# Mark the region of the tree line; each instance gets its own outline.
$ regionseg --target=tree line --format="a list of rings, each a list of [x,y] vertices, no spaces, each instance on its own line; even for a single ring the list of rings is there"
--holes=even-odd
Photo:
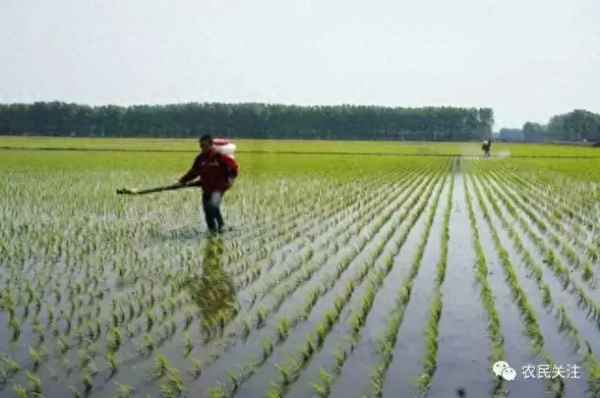
[[[206,133],[218,136],[244,138],[331,139],[353,139],[454,141],[477,140],[490,136],[494,121],[492,108],[433,107],[414,108],[348,105],[330,106],[305,106],[253,103],[230,104],[224,103],[193,103],[166,105],[104,106],[92,106],[54,101],[47,102],[0,104],[0,135],[100,136],[105,137],[194,137]]]
[[[532,122],[526,122],[521,129],[500,129],[499,138],[511,141],[540,142],[565,141],[581,142],[585,141],[589,142],[600,143],[600,114],[593,113],[585,110],[575,110],[567,113],[553,116],[546,125]]]

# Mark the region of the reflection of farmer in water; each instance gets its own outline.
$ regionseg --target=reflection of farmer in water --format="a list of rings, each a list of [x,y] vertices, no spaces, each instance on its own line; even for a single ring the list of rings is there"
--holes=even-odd
[[[223,270],[222,259],[224,251],[223,242],[221,238],[217,237],[211,237],[207,241],[204,253],[202,267],[202,273],[189,278],[186,284],[187,289],[193,300],[198,306],[202,317],[201,322],[202,328],[208,338],[212,337],[215,333],[222,333],[225,326],[237,314],[238,310],[234,287],[229,275]]]
[[[490,156],[491,146],[492,144],[491,139],[487,139],[483,141],[482,145],[482,149],[484,153],[484,157],[487,158],[491,157]]]

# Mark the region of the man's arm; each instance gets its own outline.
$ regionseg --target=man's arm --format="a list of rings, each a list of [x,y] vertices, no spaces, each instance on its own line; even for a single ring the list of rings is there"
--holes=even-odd
[[[181,184],[186,184],[191,181],[195,180],[199,175],[199,170],[197,166],[198,160],[198,156],[194,161],[191,167],[178,181]]]

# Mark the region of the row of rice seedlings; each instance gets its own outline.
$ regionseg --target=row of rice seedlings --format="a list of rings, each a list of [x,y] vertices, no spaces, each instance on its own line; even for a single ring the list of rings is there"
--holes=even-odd
[[[280,228],[283,222],[290,221],[297,225],[305,225],[307,222],[299,222],[298,215],[310,213],[306,211],[301,211],[297,214],[290,212],[290,209],[322,208],[333,203],[339,203],[343,209],[351,204],[347,199],[354,197],[357,192],[357,186],[361,187],[361,184],[354,183],[333,184],[332,189],[325,190],[326,196],[306,194],[307,183],[298,184],[298,186],[302,186],[302,190],[294,190],[286,189],[284,198],[290,197],[289,206],[284,203],[275,207],[274,211],[269,214],[274,222],[270,223],[265,223],[264,216],[257,220],[258,228],[252,228],[258,237],[268,237],[270,232],[275,228]],[[373,179],[373,182],[379,182],[387,180],[390,173],[385,173]],[[314,184],[317,188],[322,187],[319,181],[310,178],[307,182]],[[357,181],[365,178],[368,175],[364,172],[357,176]],[[333,174],[329,177],[336,182],[339,176]],[[299,193],[293,197],[289,195],[291,191]],[[272,191],[263,189],[262,193]],[[315,197],[317,197],[318,205],[316,207]],[[273,241],[276,239],[269,239],[265,242]]]
[[[271,276],[260,288],[260,290],[256,289],[251,294],[256,298],[262,298],[267,292],[271,292],[272,288],[286,278],[294,274],[293,270],[302,270],[306,277],[307,273],[306,268],[300,263],[285,270],[283,275],[275,276]],[[335,228],[328,229],[326,235],[337,236],[343,229],[344,225],[349,224],[347,219],[343,219],[335,223]],[[326,238],[325,241],[321,246],[313,250],[311,249],[308,253],[318,251],[328,243]],[[355,213],[354,217],[358,218],[361,213]],[[394,190],[390,190],[388,197],[393,194]],[[384,197],[383,203],[387,203],[387,201]],[[323,259],[324,262],[327,259]]]
[[[393,267],[395,258],[398,254],[406,241],[410,233],[425,210],[428,203],[433,195],[433,199],[431,212],[427,223],[426,230],[431,228],[439,199],[445,183],[445,178],[437,189],[437,193],[428,192],[426,199],[410,217],[407,227],[399,237],[392,243],[394,247],[391,253],[389,253],[383,261],[384,263],[383,269],[377,271],[375,277],[371,278],[367,290],[362,298],[358,311],[354,312],[349,321],[351,335],[346,344],[335,351],[335,365],[333,371],[333,375],[339,375],[343,366],[359,339],[361,332],[374,301],[376,293]],[[312,384],[313,388],[318,396],[323,397],[328,396],[332,385],[335,379],[332,377],[323,377],[323,372],[320,373],[320,381]],[[428,232],[422,236],[425,241],[429,235]],[[421,257],[424,250],[424,244],[421,253]]]
[[[293,234],[286,239],[282,239],[282,236],[269,235],[261,237],[262,241],[256,248],[262,251],[262,255],[258,257],[254,256],[250,258],[245,259],[247,266],[252,263],[268,258],[273,251],[290,243],[292,238],[303,237],[311,230],[315,228],[323,228],[324,221],[336,214],[340,214],[340,210],[346,210],[349,206],[342,200],[339,199],[320,207],[313,204],[314,208],[322,209],[330,207],[329,212],[324,213],[322,217],[315,217],[314,212],[305,211],[302,217],[296,217],[293,221],[292,225],[288,227],[287,232]],[[361,188],[366,190],[376,186],[377,181],[373,181]],[[337,198],[347,198],[343,193],[338,192]],[[308,219],[310,222],[302,219],[303,217]],[[338,205],[332,207],[332,203]],[[307,214],[311,215],[308,218]],[[266,250],[267,246],[270,249]]]
[[[354,250],[351,257],[341,263],[334,274],[326,277],[321,286],[310,294],[306,304],[297,315],[284,321],[285,327],[281,329],[281,322],[278,326],[277,337],[278,344],[285,341],[291,328],[295,326],[300,320],[307,318],[317,300],[331,287],[360,251]],[[245,381],[266,361],[274,350],[269,338],[267,346],[263,345],[263,350],[259,360],[252,360],[242,368],[242,372],[236,378],[236,382],[227,394],[234,394],[240,385]],[[397,228],[397,226],[392,226],[367,261],[351,282],[353,286],[360,284],[372,267],[375,261],[380,255]],[[338,297],[334,303],[335,311],[328,311],[325,315],[325,320],[316,329],[315,339],[317,347],[320,347],[331,327],[328,323],[336,321],[345,303]],[[423,202],[421,209],[426,203],[434,184],[429,181],[427,198],[423,200],[422,190],[426,189],[424,185],[414,196],[411,203],[397,220],[404,220],[409,210],[413,208],[419,200]],[[394,209],[392,206],[388,214],[381,215],[378,222],[373,227],[373,231],[378,231],[385,223],[389,221]],[[369,240],[364,238],[362,246],[363,248]],[[224,388],[220,386],[221,393],[227,393]]]
[[[580,335],[578,330],[577,330],[568,316],[563,306],[559,305],[555,313],[558,323],[558,328],[559,332],[566,334],[583,357],[583,361],[584,365],[588,371],[588,382],[591,396],[597,396],[600,392],[600,365],[597,359],[593,354],[589,345]],[[553,301],[551,293],[546,284],[543,281],[537,284],[543,299],[543,303],[548,306],[552,305]],[[520,252],[526,264],[531,261],[531,257],[525,248],[522,248],[522,244],[516,235],[514,242],[521,246]],[[511,227],[503,217],[501,220],[504,228]],[[499,211],[497,205],[493,204],[497,213]],[[586,348],[584,351],[584,343]]]
[[[313,266],[303,266],[300,275],[290,283],[281,284],[282,280],[278,277],[277,279],[280,284],[273,293],[274,297],[286,298],[298,288],[302,282],[306,281],[310,276],[319,269],[321,264],[317,264]],[[267,308],[261,307],[254,317],[254,321],[250,321],[246,320],[241,323],[241,335],[246,336],[249,334],[251,326],[253,324],[259,327],[264,324],[265,321],[269,314],[277,310],[281,302],[276,300],[274,304]],[[369,220],[366,216],[362,225]],[[347,227],[342,223],[341,228]],[[341,229],[337,232],[343,231]],[[236,332],[230,332],[234,333],[234,337]]]
[[[155,344],[148,344],[148,340],[150,339],[147,335],[145,339],[146,344],[145,345],[150,347],[150,350],[154,348],[155,348]]]
[[[534,217],[536,225],[542,225],[544,229],[543,230],[554,246],[558,248],[563,255],[567,258],[573,267],[582,271],[582,278],[587,282],[591,282],[593,277],[593,272],[589,263],[584,266],[583,265],[575,251],[565,239],[561,239],[555,234],[551,232],[549,227],[547,227],[543,220],[539,219],[532,210],[527,208],[525,204],[520,201],[515,195],[515,194],[509,191],[507,185],[502,185],[504,191],[509,198],[530,217]],[[498,181],[498,176],[491,177],[497,181]],[[530,206],[535,208],[536,206],[529,202]],[[583,266],[584,270],[580,270]],[[548,217],[548,215],[541,214]]]
[[[500,198],[512,217],[516,219],[521,228],[530,238],[541,255],[545,255],[544,262],[562,283],[565,289],[570,287],[569,292],[576,296],[579,305],[586,309],[590,317],[598,323],[600,316],[600,305],[590,298],[583,288],[581,287],[572,279],[568,270],[550,248],[546,247],[542,239],[538,236],[529,228],[527,224],[517,213],[508,200],[504,197],[500,191],[494,188],[494,193]],[[484,186],[484,189],[488,190],[488,196],[493,195],[489,190],[489,186]]]
[[[246,379],[253,373],[249,370],[252,370],[253,366],[253,362],[249,363],[247,367],[244,367],[248,370],[242,373],[243,376],[242,381]],[[309,312],[310,309],[316,300],[317,299],[307,300],[307,306]],[[286,328],[280,328],[278,332],[281,340],[284,336],[284,333],[281,333],[281,329],[288,329]],[[337,276],[332,280],[333,282],[339,277],[340,273],[340,267],[338,267]],[[319,294],[313,290],[313,294],[312,297],[318,297]],[[254,367],[260,365],[261,361],[254,362]],[[294,317],[294,324],[302,317]],[[263,356],[262,358],[263,362],[266,358],[265,353],[263,350]],[[325,287],[321,290],[325,291],[328,289]],[[388,219],[388,217],[383,217],[383,219]],[[373,229],[377,230],[380,228],[375,228]],[[352,261],[348,261],[347,264],[348,264]],[[415,196],[419,197],[420,195]],[[409,208],[412,206],[408,206]],[[402,218],[404,217],[399,217]],[[355,253],[356,255],[356,250]]]
[[[597,260],[597,254],[595,249],[581,241],[577,235],[568,232],[565,228],[562,222],[558,221],[553,213],[546,211],[533,202],[524,199],[528,205],[537,209],[553,227],[557,231],[559,235],[553,234],[548,234],[549,238],[553,245],[559,249],[561,253],[566,257],[569,263],[582,272],[582,279],[593,287],[596,281],[592,267],[592,262]],[[576,251],[572,248],[568,242],[573,243],[577,248],[583,252],[588,261],[580,258]],[[569,242],[563,238],[571,236]]]
[[[535,232],[530,229],[528,224],[523,218],[519,216],[517,209],[513,205],[494,185],[484,185],[483,188],[489,194],[493,189],[500,199],[505,208],[512,218],[516,220],[521,228],[538,248],[544,247],[544,244],[542,240]],[[571,280],[570,275],[567,268],[563,266],[561,262],[556,257],[553,251],[546,252],[542,250],[541,254],[545,256],[545,263],[549,265],[557,275],[562,282],[564,287],[567,288]]]
[[[425,250],[436,213],[443,188],[445,185],[445,179],[435,196],[433,203],[418,245],[412,261],[409,273],[398,292],[395,302],[395,306],[391,311],[391,316],[386,326],[384,333],[378,340],[378,345],[377,352],[382,357],[371,376],[371,381],[373,388],[373,395],[380,398],[383,394],[383,387],[387,371],[393,359],[393,355],[398,331],[403,319],[405,311],[409,301],[414,281],[418,273]]]
[[[353,211],[351,215],[338,220],[333,220],[333,226],[326,228],[327,236],[337,236],[344,231],[348,230],[349,226],[353,226],[361,219],[365,219],[368,214],[378,214],[371,210],[379,209],[383,209],[385,204],[395,195],[399,195],[406,190],[410,190],[414,182],[416,181],[420,174],[415,174],[406,179],[406,182],[399,192],[391,187],[385,192],[385,196],[382,196],[380,202],[382,206],[367,205],[363,211]],[[252,296],[262,299],[268,293],[282,280],[291,275],[295,269],[289,268],[283,272],[283,275],[271,278],[268,282],[261,286],[259,291],[253,291]],[[351,233],[347,233],[345,238],[339,243],[335,243],[335,249],[334,253],[339,251],[340,247],[345,247],[352,235]],[[310,251],[321,253],[321,248],[328,244],[329,239],[325,238],[322,246]],[[370,203],[375,202],[371,199]]]
[[[552,303],[550,289],[543,279],[543,271],[541,267],[535,263],[534,259],[526,248],[516,232],[512,224],[509,223],[502,213],[494,198],[491,198],[490,203],[503,228],[507,233],[516,251],[521,257],[524,264],[530,273],[527,275],[533,278],[542,293],[542,302],[545,307],[551,307]],[[478,179],[474,178],[472,183],[475,185],[479,183]]]
[[[520,183],[511,176],[501,176],[495,173],[493,174],[498,180],[502,179],[507,186],[511,186],[516,193],[521,197],[523,201],[534,208],[545,217],[555,230],[563,237],[568,236],[573,243],[583,252],[590,262],[598,261],[599,256],[596,249],[591,246],[586,244],[580,237],[587,235],[582,230],[577,223],[572,223],[572,230],[565,227],[565,222],[564,217],[560,210],[554,206],[554,202],[550,203],[549,198],[542,196],[542,201],[532,201],[528,195],[538,197],[539,199],[538,191],[534,192],[530,187]],[[571,262],[579,261],[576,257],[574,250],[567,250],[565,254]]]
[[[150,352],[157,347],[157,345],[151,337],[147,335],[144,340],[144,346],[146,347],[146,351],[149,353]],[[198,374],[201,370],[198,366],[195,373]]]
[[[371,235],[375,233],[386,223],[396,210],[393,205],[390,206],[388,202],[382,202],[381,205],[375,207],[371,213],[372,215],[378,214],[378,221],[371,228],[371,232],[366,235]],[[427,179],[423,179],[415,195],[415,191],[409,191],[399,195],[394,201],[394,203],[403,203],[411,194],[414,195],[411,204],[417,203],[416,202],[428,183]],[[346,261],[342,261],[340,264],[345,265],[345,267],[338,267],[334,277],[333,275],[329,278],[325,278],[335,282],[341,275],[341,274],[351,262],[347,257]],[[282,285],[283,289],[278,296],[282,298],[287,298],[300,284],[295,283],[291,285],[292,289],[286,289],[287,285]],[[363,223],[359,224],[358,229],[362,230],[364,225],[371,220],[368,217],[364,219]],[[270,312],[276,311],[279,307],[280,302],[276,301],[274,305],[271,307]],[[359,252],[365,246],[368,241],[367,239],[363,239],[362,243],[358,246]],[[389,209],[385,212],[379,211],[385,207]],[[345,242],[347,243],[351,235],[347,235]],[[318,268],[315,268],[310,271],[316,272]],[[322,285],[326,286],[330,284],[324,282]],[[358,253],[352,253],[354,256]]]
[[[98,334],[99,333],[95,333],[91,336],[95,338]],[[120,320],[120,315],[119,318]],[[118,321],[121,322],[123,321]],[[116,318],[112,318],[114,319]],[[113,321],[114,324],[114,320]]]
[[[584,366],[587,371],[588,390],[589,396],[596,397],[600,396],[600,363],[594,354],[589,344],[581,335],[570,319],[563,305],[560,305],[556,313],[556,316],[559,321],[559,330],[567,334],[582,356]]]
[[[566,219],[572,219],[582,225],[589,232],[597,228],[597,221],[588,215],[593,213],[589,202],[583,199],[583,195],[574,194],[573,189],[573,184],[568,183],[563,185],[566,195],[561,192],[561,184],[556,182],[557,175],[552,176],[555,182],[552,184],[541,182],[537,177],[525,179],[521,176],[511,171],[510,176],[522,186],[535,190],[537,196],[541,196],[553,203],[555,211],[560,211]]]
[[[324,317],[307,338],[301,350],[284,365],[278,367],[281,377],[281,381],[275,383],[268,393],[269,396],[283,396],[286,392],[289,385],[299,377],[301,369],[306,366],[315,353],[323,346],[325,339],[340,316],[341,312],[349,301],[356,287],[360,286],[364,280],[370,273],[374,267],[375,263],[383,253],[385,247],[392,238],[395,232],[396,228],[391,228],[379,244],[374,253],[364,264],[362,268],[358,271],[354,279],[348,282],[345,292],[336,298],[334,302],[333,308],[325,312]],[[363,308],[369,309],[375,294],[374,289],[382,283],[377,281],[378,277],[375,277],[363,297]],[[421,206],[416,212],[421,214],[433,192],[434,183],[428,190],[426,197]],[[416,223],[417,218],[412,218],[410,228]],[[379,273],[379,279],[387,274],[384,272]],[[364,325],[364,321],[362,321],[359,329]]]
[[[544,339],[536,315],[527,298],[526,294],[521,287],[508,253],[504,247],[503,247],[496,229],[492,221],[487,207],[478,186],[475,186],[474,190],[482,213],[491,233],[494,246],[501,262],[502,267],[505,273],[507,283],[519,308],[524,324],[525,331],[530,340],[532,350],[541,357],[548,363],[554,365],[554,361],[548,353],[544,351]],[[562,397],[564,394],[564,380],[557,378],[547,380],[547,387],[549,392],[556,397]]]
[[[261,263],[256,263],[241,280],[240,284],[238,286],[238,290],[246,287],[260,277],[264,269],[269,269],[268,264],[266,268]],[[294,235],[290,241],[296,239],[300,237],[304,237],[311,228],[305,226],[304,229],[295,231]],[[281,241],[281,239],[277,241],[278,247],[282,247],[290,242]],[[314,217],[314,223],[322,226],[324,223],[316,221],[323,220],[319,217]],[[260,257],[266,260],[272,252],[269,252],[268,255]]]
[[[431,382],[437,366],[437,362],[438,336],[439,332],[438,328],[443,306],[441,289],[444,281],[448,257],[449,223],[452,205],[455,178],[452,174],[446,205],[446,208],[443,219],[442,232],[440,247],[440,257],[436,267],[436,271],[435,284],[431,309],[431,314],[425,332],[425,351],[423,361],[423,369],[417,381],[418,389],[423,393],[429,390]]]
[[[488,272],[487,262],[484,253],[480,240],[480,236],[474,212],[471,198],[469,194],[466,176],[463,183],[468,212],[469,221],[472,235],[472,242],[476,258],[474,266],[476,274],[476,279],[480,286],[481,290],[481,298],[483,305],[488,317],[487,327],[492,347],[490,361],[494,363],[505,359],[504,340],[501,329],[500,319],[496,310],[495,301],[487,276]],[[494,397],[506,396],[508,392],[506,391],[504,378],[496,377],[493,393]]]

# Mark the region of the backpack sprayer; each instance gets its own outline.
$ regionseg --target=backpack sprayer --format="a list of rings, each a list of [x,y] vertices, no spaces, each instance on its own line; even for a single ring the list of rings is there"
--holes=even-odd
[[[186,184],[177,183],[169,185],[145,189],[133,189],[125,188],[117,189],[116,193],[120,195],[140,195],[159,192],[183,189],[200,186],[200,182],[199,181]],[[222,155],[234,158],[234,153],[236,149],[236,145],[227,139],[221,138],[215,138],[213,141],[213,148]]]

